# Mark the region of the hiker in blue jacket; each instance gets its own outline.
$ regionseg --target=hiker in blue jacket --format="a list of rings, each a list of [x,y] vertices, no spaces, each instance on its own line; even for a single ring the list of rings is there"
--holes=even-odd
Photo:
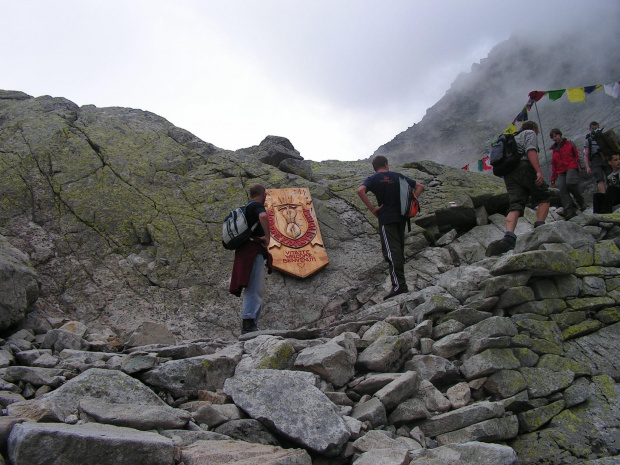
[[[404,270],[405,259],[404,254],[404,238],[406,218],[401,215],[400,206],[399,173],[389,171],[388,161],[386,157],[379,155],[373,158],[372,163],[375,173],[366,179],[357,189],[357,193],[362,201],[374,215],[378,218],[383,257],[388,263],[392,289],[383,299],[386,300],[400,294],[408,292]],[[423,185],[409,178],[405,177],[410,186],[414,189],[414,195],[418,198],[424,189]],[[367,195],[369,191],[375,195],[378,205],[374,206]]]

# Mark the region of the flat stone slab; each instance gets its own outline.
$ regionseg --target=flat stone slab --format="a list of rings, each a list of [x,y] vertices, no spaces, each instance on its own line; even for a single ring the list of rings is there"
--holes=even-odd
[[[566,252],[550,250],[535,250],[506,256],[499,259],[490,270],[491,274],[495,276],[522,271],[531,271],[533,276],[550,276],[572,274],[575,270],[576,266],[574,260]]]
[[[259,444],[254,444],[241,441],[225,440],[200,440],[181,449],[181,461],[186,465],[220,465],[235,463],[269,465],[312,465],[311,456],[303,449],[283,449],[279,447]]]
[[[484,401],[438,415],[422,422],[418,425],[422,431],[426,436],[433,437],[453,431],[458,430],[482,421],[494,418],[498,418],[504,414],[504,406],[500,403],[490,402]]]
[[[70,425],[62,423],[41,423],[28,422],[15,425],[9,437],[8,446],[10,463],[17,465],[50,463],[50,457],[54,457],[52,462],[65,465],[82,465],[90,463],[100,465],[134,465],[138,464],[167,465],[174,463],[174,446],[170,439],[155,433],[138,431],[133,429],[93,423],[78,425]]]

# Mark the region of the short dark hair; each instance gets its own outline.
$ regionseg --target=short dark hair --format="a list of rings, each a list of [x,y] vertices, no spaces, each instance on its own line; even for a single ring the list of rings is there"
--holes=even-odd
[[[593,122],[590,122],[589,126],[591,127],[592,126],[599,126],[599,123],[595,121],[591,121]]]
[[[528,120],[528,121],[523,122],[521,126],[521,130],[534,130],[538,131],[538,125],[536,122]]]
[[[249,194],[250,198],[254,198],[261,195],[265,192],[265,188],[263,185],[259,184],[253,184],[250,188],[249,190]]]
[[[379,169],[383,167],[388,166],[388,161],[386,157],[381,155],[378,155],[373,158],[372,163],[375,173]]]
[[[553,138],[555,134],[556,135],[562,136],[563,135],[560,129],[556,128],[553,128],[550,132],[550,137]]]

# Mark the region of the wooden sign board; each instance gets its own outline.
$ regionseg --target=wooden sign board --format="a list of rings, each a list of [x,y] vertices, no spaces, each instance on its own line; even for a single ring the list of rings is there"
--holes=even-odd
[[[304,278],[313,274],[326,266],[329,262],[319,229],[319,225],[313,205],[309,190],[305,188],[287,188],[285,189],[267,189],[267,197],[265,203],[265,208],[269,217],[271,239],[269,250],[273,258],[273,267],[285,273],[297,277]]]

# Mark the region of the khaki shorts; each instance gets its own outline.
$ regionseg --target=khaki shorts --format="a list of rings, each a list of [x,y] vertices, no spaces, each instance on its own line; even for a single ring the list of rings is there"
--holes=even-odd
[[[522,215],[526,205],[531,201],[533,208],[542,203],[550,203],[550,198],[549,187],[545,181],[541,186],[535,186],[536,172],[528,160],[522,160],[518,166],[510,173],[504,177],[504,179],[510,202],[509,211],[519,211]]]

